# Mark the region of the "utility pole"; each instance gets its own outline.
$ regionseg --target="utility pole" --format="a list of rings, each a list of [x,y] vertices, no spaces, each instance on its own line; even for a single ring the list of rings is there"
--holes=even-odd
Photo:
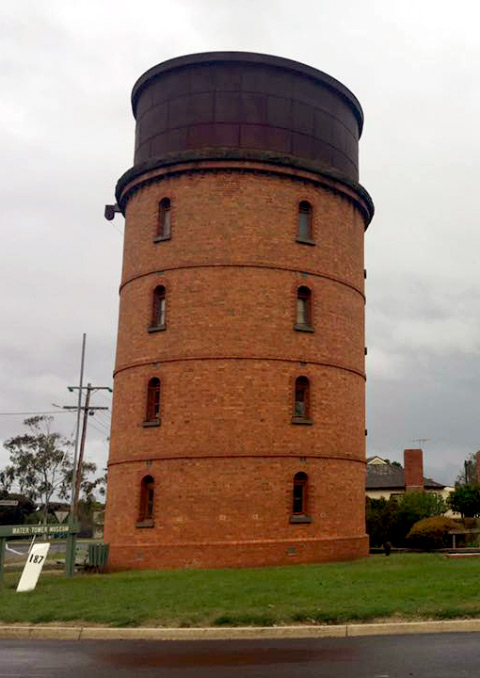
[[[74,490],[76,479],[76,474],[78,454],[79,434],[81,415],[82,395],[85,359],[86,343],[86,333],[83,333],[82,346],[81,362],[79,386],[78,394],[76,426],[75,443],[74,452],[72,481],[71,502],[69,520],[72,525],[75,517],[73,510]]]
[[[86,391],[85,400],[85,405],[80,407],[83,412],[83,421],[79,452],[78,457],[78,462],[73,470],[71,514],[75,520],[78,512],[78,504],[82,475],[83,463],[86,439],[88,421],[88,417],[92,415],[98,410],[108,410],[109,408],[105,406],[90,406],[90,400],[92,393],[102,390],[106,390],[112,392],[111,388],[107,386],[101,386],[95,387],[89,382],[86,387],[80,387],[69,386],[68,390],[72,392],[78,389],[81,395],[84,390]],[[76,406],[63,406],[63,409],[72,410],[78,409]]]
[[[73,509],[73,487],[75,482],[78,450],[82,392],[84,371],[86,343],[86,333],[83,333],[82,344],[81,362],[79,382],[76,428],[74,454],[72,480],[72,494],[69,518],[68,518],[70,530],[67,536],[65,564],[65,575],[68,577],[73,577],[75,568],[76,545],[75,520]]]
[[[76,521],[78,510],[78,501],[82,475],[83,461],[87,429],[88,416],[93,415],[95,410],[108,410],[108,407],[90,407],[90,397],[93,392],[100,390],[105,390],[112,392],[111,388],[107,386],[93,387],[90,382],[86,387],[83,386],[86,340],[86,333],[83,334],[80,376],[79,386],[68,386],[70,392],[78,391],[78,404],[74,406],[62,406],[67,410],[76,410],[77,417],[72,479],[71,500],[69,522],[70,529],[67,536],[66,553],[66,564],[65,573],[67,577],[73,577],[75,568],[76,544]],[[83,409],[83,423],[79,453],[80,422]],[[85,406],[82,407],[83,390],[86,390]]]
[[[74,490],[73,504],[75,517],[77,515],[77,511],[80,488],[82,476],[85,445],[86,438],[88,417],[90,413],[89,407],[92,388],[90,383],[88,383],[86,392],[81,439],[75,483]]]

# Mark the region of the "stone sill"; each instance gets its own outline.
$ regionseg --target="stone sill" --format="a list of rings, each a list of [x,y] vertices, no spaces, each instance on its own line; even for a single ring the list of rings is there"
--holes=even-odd
[[[159,325],[155,326],[151,326],[148,328],[148,332],[151,333],[159,332],[161,331],[165,331],[166,329],[166,325]]]
[[[169,236],[158,236],[153,239],[153,243],[157,243],[169,240],[171,239],[171,235],[167,235]]]
[[[295,331],[305,332],[309,333],[313,333],[314,332],[314,328],[309,325],[299,324],[295,324],[294,327]]]
[[[144,519],[146,520],[138,521],[134,524],[136,528],[152,528],[154,527],[154,523],[153,519]]]
[[[156,427],[160,426],[161,422],[161,421],[159,418],[158,420],[152,421],[144,421],[141,425],[145,428]]]
[[[316,242],[310,239],[303,238],[299,237],[295,237],[297,238],[295,239],[297,243],[304,244],[312,246],[316,246]]]
[[[303,514],[292,514],[290,517],[290,523],[293,524],[308,524],[312,522],[312,520],[311,516]]]
[[[295,417],[292,417],[292,424],[307,425],[311,425],[313,424],[313,420],[309,418],[297,417],[293,416]]]

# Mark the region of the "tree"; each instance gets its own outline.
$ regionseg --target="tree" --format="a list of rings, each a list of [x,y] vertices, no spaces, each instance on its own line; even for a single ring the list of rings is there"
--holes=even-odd
[[[473,452],[469,454],[463,463],[463,467],[457,477],[455,483],[456,486],[461,485],[477,484],[477,452]]]
[[[69,491],[67,484],[72,463],[70,457],[72,442],[58,433],[52,432],[50,428],[53,417],[37,416],[25,420],[24,424],[29,431],[25,434],[16,436],[6,441],[4,446],[10,454],[10,465],[2,472],[4,478],[12,484],[14,480],[21,492],[33,500],[40,500],[43,506],[43,520],[46,522],[50,500],[55,493],[65,498]]]
[[[463,518],[471,518],[480,516],[480,485],[477,483],[469,483],[471,484],[458,485],[450,495],[449,500],[448,499],[450,507],[453,511],[461,513]]]
[[[94,535],[95,523],[95,512],[104,509],[104,505],[98,502],[96,495],[97,493],[104,497],[106,490],[106,471],[103,476],[91,479],[88,476],[96,471],[96,465],[92,463],[84,463],[83,466],[82,480],[80,485],[81,493],[81,498],[78,503],[78,510],[77,515],[80,525],[80,529],[79,536],[86,537],[91,537]]]
[[[418,516],[417,520],[429,517],[443,515],[447,510],[447,504],[440,494],[434,492],[416,491],[414,492],[407,492],[397,499],[399,513],[410,516]]]
[[[13,525],[22,524],[29,516],[35,512],[36,508],[35,504],[31,499],[20,494],[9,494],[0,492],[0,499],[14,500],[18,503],[14,506],[0,506],[0,525]]]
[[[97,468],[96,464],[90,462],[84,463],[82,469],[82,478],[80,486],[81,493],[84,502],[88,502],[93,504],[97,502],[96,492],[102,496],[105,496],[106,492],[106,471],[103,476],[92,479],[91,480],[90,475],[96,472]]]
[[[31,500],[36,500],[41,505],[43,522],[47,522],[50,501],[55,496],[66,501],[70,500],[73,466],[71,457],[72,441],[51,430],[52,417],[38,416],[23,421],[29,433],[16,436],[6,441],[3,446],[10,452],[10,465],[0,472],[0,495],[7,494],[14,484]],[[93,506],[96,500],[95,492],[105,495],[105,476],[91,479],[98,466],[92,462],[84,462],[81,471],[80,493],[84,504]]]
[[[395,521],[397,508],[396,502],[388,501],[385,498],[373,499],[366,497],[366,531],[370,538],[370,547],[377,547],[382,546],[386,541],[390,541],[392,537],[392,532]]]
[[[0,499],[5,498],[12,486],[14,479],[13,472],[10,466],[0,472]],[[6,495],[3,498],[2,495]]]

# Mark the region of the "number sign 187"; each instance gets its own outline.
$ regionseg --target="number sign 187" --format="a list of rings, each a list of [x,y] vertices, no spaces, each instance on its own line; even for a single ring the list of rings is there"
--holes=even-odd
[[[30,551],[20,580],[17,588],[17,592],[25,592],[34,590],[42,570],[50,545],[47,543],[38,543],[33,545]]]

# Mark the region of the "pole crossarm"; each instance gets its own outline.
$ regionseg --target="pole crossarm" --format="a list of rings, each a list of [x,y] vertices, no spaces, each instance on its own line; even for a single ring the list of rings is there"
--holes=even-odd
[[[111,387],[107,386],[94,386],[96,387],[91,387],[91,389],[89,390],[95,391],[106,390],[110,392],[113,392]],[[80,390],[79,386],[67,386],[68,390],[71,391]],[[81,390],[87,390],[88,386],[84,387],[82,385]]]
[[[89,411],[96,410],[109,410],[109,407],[103,406],[93,406],[85,407],[83,406],[79,409],[83,410],[87,410],[88,409]],[[76,411],[78,409],[77,406],[63,406],[63,409],[70,410],[74,410]]]

